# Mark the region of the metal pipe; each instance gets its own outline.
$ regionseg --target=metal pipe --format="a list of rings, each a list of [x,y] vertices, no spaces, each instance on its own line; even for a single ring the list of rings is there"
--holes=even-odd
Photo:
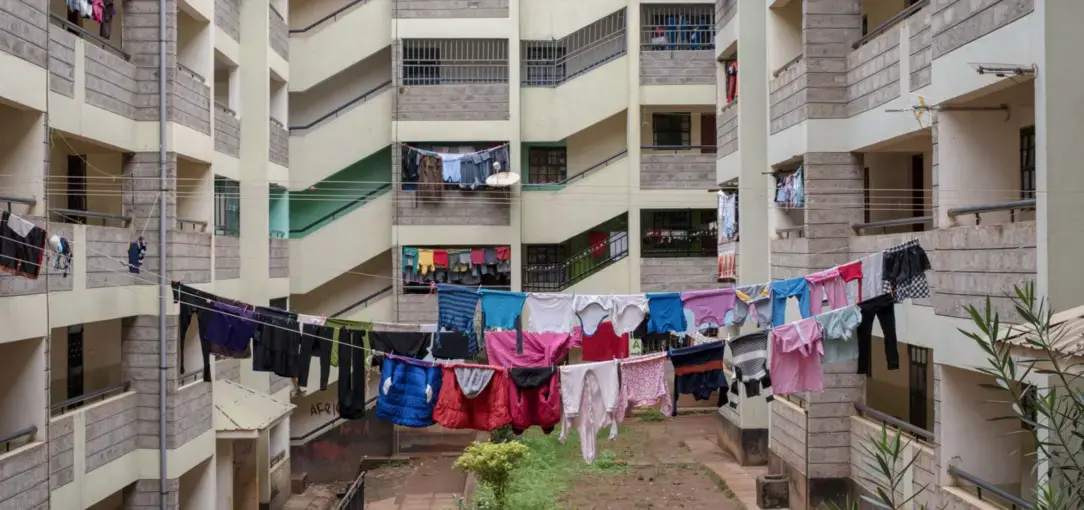
[[[167,60],[167,0],[159,0],[159,135],[160,139],[159,150],[160,165],[159,216],[159,358],[159,473],[160,510],[167,510],[166,465],[167,467],[167,353],[167,300],[169,289],[167,278],[167,201],[166,192],[168,185],[166,125],[167,119]],[[183,355],[182,350],[178,348],[178,355]]]

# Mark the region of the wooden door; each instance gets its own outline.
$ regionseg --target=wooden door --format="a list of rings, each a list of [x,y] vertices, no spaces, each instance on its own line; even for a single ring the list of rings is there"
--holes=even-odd
[[[700,142],[702,154],[714,154],[718,150],[715,146],[717,142],[716,117],[714,113],[703,113],[701,117]]]

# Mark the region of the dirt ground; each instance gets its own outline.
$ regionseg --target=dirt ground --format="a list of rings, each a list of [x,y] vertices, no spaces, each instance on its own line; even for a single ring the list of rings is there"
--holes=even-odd
[[[383,466],[370,470],[366,475],[365,502],[373,502],[393,498],[400,500],[411,494],[448,493],[462,494],[466,480],[466,473],[453,468],[455,457],[443,455],[433,455],[413,459],[408,463],[400,463]]]
[[[710,415],[691,415],[654,422],[641,422],[634,418],[625,420],[624,428],[614,443],[599,443],[600,448],[612,448],[621,459],[626,459],[629,469],[623,474],[594,474],[583,477],[561,499],[561,508],[591,510],[614,509],[710,508],[721,510],[741,510],[742,506],[712,472],[700,464],[685,444],[686,440],[713,437],[717,426],[715,417]]]

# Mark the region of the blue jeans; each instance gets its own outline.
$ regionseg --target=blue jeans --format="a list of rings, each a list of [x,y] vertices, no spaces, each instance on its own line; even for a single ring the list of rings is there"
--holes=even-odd
[[[804,277],[799,277],[787,280],[776,281],[771,284],[772,294],[772,326],[777,327],[785,324],[786,301],[790,297],[797,297],[799,302],[799,309],[802,318],[807,318],[811,316],[810,305],[810,293],[808,284]]]

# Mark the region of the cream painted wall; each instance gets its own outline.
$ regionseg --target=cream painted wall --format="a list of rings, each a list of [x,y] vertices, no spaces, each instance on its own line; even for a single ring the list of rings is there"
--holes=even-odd
[[[206,79],[213,71],[213,24],[199,21],[182,9],[177,9],[177,59],[180,64],[197,73]]]
[[[938,113],[939,209],[939,225],[949,225],[947,213],[949,208],[1020,200],[1020,129],[1034,124],[1034,107],[1032,86],[1029,82],[972,103],[978,105],[1009,104],[1012,115],[999,111],[951,111]],[[1009,212],[983,214],[983,224],[1009,221]],[[973,216],[960,216],[958,224],[973,224]]]
[[[910,217],[914,215],[909,209],[912,205],[912,190],[911,169],[913,153],[888,152],[864,153],[864,167],[869,169],[870,181],[869,189],[870,203],[870,222]],[[923,152],[923,189],[924,206],[927,213],[931,210],[932,202],[930,173],[932,156],[932,151]]]
[[[862,12],[867,18],[867,26],[869,31],[872,31],[900,11],[907,7],[905,0],[862,0]]]
[[[627,148],[627,142],[626,127],[627,121],[625,112],[621,112],[568,137],[566,141],[568,177],[571,177]]]
[[[44,432],[47,418],[46,379],[41,375],[46,371],[45,344],[42,338],[37,338],[15,342],[0,344],[0,359],[4,360],[3,370],[0,370],[0,388],[5,388],[0,394],[0,435],[5,435],[33,425],[38,427],[37,440],[45,440]]]
[[[215,465],[216,481],[217,504],[214,508],[221,509],[230,510],[234,508],[234,496],[233,492],[234,484],[233,477],[234,473],[233,444],[234,440],[224,439],[218,439],[216,443]]]
[[[199,464],[181,476],[179,494],[180,510],[205,510],[217,500],[216,484],[217,480],[216,471],[216,460],[212,457]]]
[[[302,92],[294,92],[289,95],[289,107],[291,124],[300,125],[309,123],[382,84],[391,80],[391,49],[388,47],[357,63],[343,70],[337,74]],[[391,122],[390,118],[372,118],[371,122],[384,124]]]
[[[768,73],[773,72],[798,55],[802,53],[802,1],[792,1],[784,7],[777,9],[770,9],[768,15],[767,35],[768,45]]]
[[[67,155],[80,155],[86,158],[86,182],[87,210],[120,215],[123,211],[122,196],[122,174],[123,154],[75,140],[70,134],[65,137],[59,132],[54,137],[50,158],[49,208],[69,208],[67,201]]]
[[[946,469],[955,457],[961,458],[960,468],[988,482],[998,485],[1014,485],[1020,483],[1026,453],[1019,448],[989,448],[993,444],[999,444],[1008,441],[1019,442],[1022,434],[1010,435],[1020,430],[1020,420],[1008,420],[988,421],[992,418],[1014,415],[1010,405],[1002,403],[985,403],[991,400],[1005,400],[996,392],[980,387],[980,384],[994,384],[991,377],[969,370],[943,366],[941,373],[941,403],[940,407],[941,439],[941,466],[944,471],[940,479],[942,484],[950,485],[951,479]]]
[[[0,104],[0,121],[5,127],[0,133],[0,188],[7,194],[38,198],[38,203],[31,208],[20,204],[13,204],[12,211],[17,213],[28,212],[35,215],[43,215],[45,210],[44,198],[44,186],[40,177],[46,156],[43,141],[45,135],[44,116],[39,112],[20,110]]]
[[[305,33],[290,35],[290,55],[319,55],[321,58],[295,58],[291,65],[290,89],[294,91],[305,90],[322,82],[335,74],[388,47],[391,42],[391,0],[368,0],[336,16],[335,22],[327,22]],[[303,28],[341,6],[343,2],[336,0],[312,0],[305,2],[295,0],[291,6],[290,27],[296,29]],[[299,6],[295,11],[294,5]]]
[[[178,159],[178,191],[176,215],[179,218],[212,222],[214,193],[213,189],[214,177],[211,166],[183,159]],[[185,229],[191,229],[192,225],[185,225]]]
[[[293,401],[296,407],[289,419],[290,435],[297,437],[303,436],[319,427],[323,426],[333,418],[338,416],[336,406],[338,402],[337,389],[337,383],[329,385],[327,390],[316,392]]]
[[[392,252],[388,250],[345,272],[305,294],[296,294],[291,296],[291,308],[302,313],[317,315],[325,315],[334,313],[392,284]]]
[[[585,2],[581,0],[520,0],[521,13],[519,19],[521,40],[541,40],[560,39],[628,5],[628,2],[621,0],[593,0]]]
[[[277,80],[273,74],[269,84],[270,106],[270,117],[289,127],[291,117],[289,117],[287,83]]]
[[[120,383],[123,377],[121,366],[122,357],[121,350],[121,319],[83,323],[83,363],[84,367],[83,384],[84,394]],[[68,328],[53,328],[50,341],[50,372],[51,376],[50,395],[52,403],[60,402],[69,398],[67,385],[68,377]]]

